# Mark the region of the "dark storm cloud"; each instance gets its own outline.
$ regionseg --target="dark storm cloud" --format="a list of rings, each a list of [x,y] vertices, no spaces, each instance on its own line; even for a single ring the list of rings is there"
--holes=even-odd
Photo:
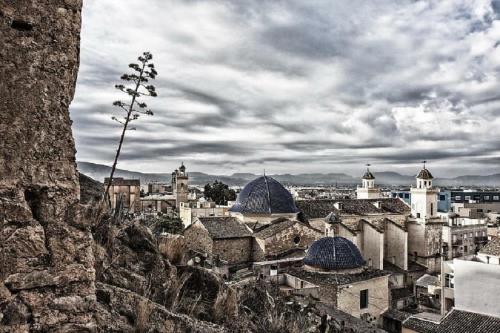
[[[132,125],[138,129],[127,133],[121,167],[151,171],[176,166],[181,159],[202,171],[252,171],[263,166],[285,172],[353,170],[370,161],[386,168],[413,168],[422,159],[432,160],[437,169],[458,171],[456,165],[469,165],[468,171],[489,172],[500,154],[499,113],[500,35],[499,0],[441,1],[352,0],[348,1],[242,1],[188,0],[150,1],[147,6],[128,0],[89,0],[84,3],[81,60],[76,96],[71,108],[79,159],[100,162],[112,160],[121,128],[109,118],[121,112],[111,106],[112,101],[124,97],[113,88],[121,75],[143,50],[152,51],[159,76],[155,84],[160,97],[146,101],[156,114],[152,117],[142,117]],[[488,168],[480,168],[481,160]]]

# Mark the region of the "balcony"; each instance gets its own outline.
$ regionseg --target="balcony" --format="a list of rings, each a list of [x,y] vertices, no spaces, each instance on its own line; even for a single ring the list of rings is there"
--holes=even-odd
[[[463,244],[463,240],[461,239],[457,239],[452,241],[452,246],[459,246]]]
[[[488,242],[488,237],[486,236],[478,236],[474,238],[474,242],[477,244],[484,244]]]

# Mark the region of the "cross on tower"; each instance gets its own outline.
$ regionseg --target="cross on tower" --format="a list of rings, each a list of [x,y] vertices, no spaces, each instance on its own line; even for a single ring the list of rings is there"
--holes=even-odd
[[[428,162],[425,160],[422,161],[423,165],[423,169],[427,169],[426,168],[425,164]]]

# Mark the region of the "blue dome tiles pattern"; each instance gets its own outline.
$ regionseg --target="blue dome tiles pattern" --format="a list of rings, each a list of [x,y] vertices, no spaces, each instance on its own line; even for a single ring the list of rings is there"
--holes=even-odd
[[[231,212],[263,214],[276,214],[297,213],[298,209],[295,205],[293,198],[289,191],[280,183],[271,177],[262,176],[246,184],[245,186],[239,194],[236,203],[230,209]]]
[[[365,263],[358,248],[349,240],[343,237],[324,237],[314,242],[308,250],[307,255],[304,259],[304,264],[311,266],[327,270],[344,269],[349,269],[362,267]]]

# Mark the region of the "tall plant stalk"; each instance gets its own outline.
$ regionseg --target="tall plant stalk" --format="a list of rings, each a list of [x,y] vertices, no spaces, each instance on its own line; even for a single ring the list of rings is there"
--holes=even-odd
[[[121,84],[115,86],[118,90],[122,91],[130,96],[131,100],[129,104],[119,101],[113,102],[113,105],[122,109],[126,114],[122,120],[114,116],[111,118],[123,126],[118,146],[107,185],[103,197],[111,207],[109,192],[123,144],[125,136],[127,130],[135,130],[135,128],[129,126],[130,122],[138,119],[141,114],[150,115],[154,115],[144,102],[139,102],[139,98],[145,96],[156,97],[157,95],[154,85],[147,84],[150,79],[155,79],[158,74],[152,62],[152,55],[148,52],[144,52],[142,56],[138,57],[140,64],[134,63],[129,64],[129,67],[133,69],[136,73],[122,75],[121,79],[128,82],[133,83],[133,89]]]

